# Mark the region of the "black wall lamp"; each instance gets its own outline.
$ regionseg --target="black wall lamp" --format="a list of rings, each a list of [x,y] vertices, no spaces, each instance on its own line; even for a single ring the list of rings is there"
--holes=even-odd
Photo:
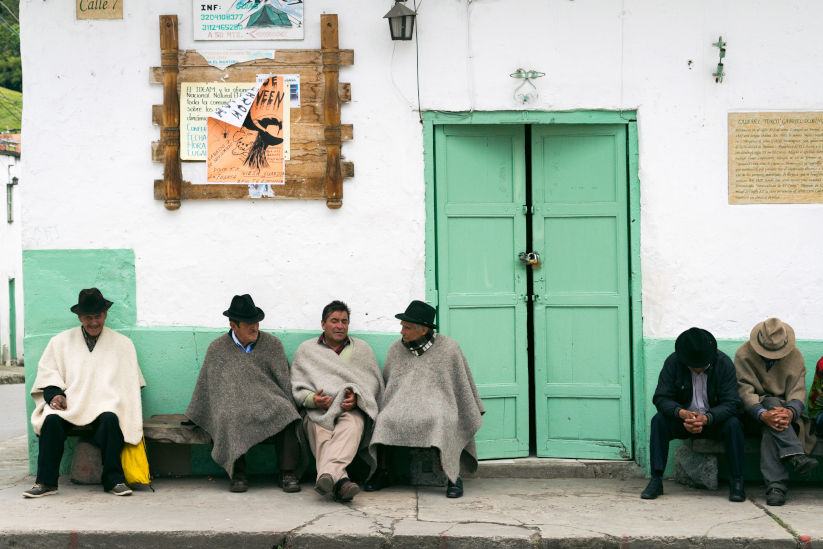
[[[397,0],[394,6],[383,18],[388,18],[392,40],[412,40],[414,24],[417,13],[404,5],[405,0]]]

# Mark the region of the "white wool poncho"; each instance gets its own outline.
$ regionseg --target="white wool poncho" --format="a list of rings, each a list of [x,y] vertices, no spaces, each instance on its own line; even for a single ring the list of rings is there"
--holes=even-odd
[[[37,376],[31,390],[31,394],[36,406],[31,418],[32,427],[38,436],[47,416],[56,415],[75,425],[88,425],[103,412],[110,412],[116,415],[126,443],[138,445],[143,435],[142,424],[143,420],[140,388],[146,384],[138,364],[135,347],[129,338],[104,326],[93,352],[89,352],[80,326],[55,335],[48,344],[39,362]],[[54,410],[46,406],[42,390],[49,386],[55,386],[66,392],[67,410],[63,411]]]

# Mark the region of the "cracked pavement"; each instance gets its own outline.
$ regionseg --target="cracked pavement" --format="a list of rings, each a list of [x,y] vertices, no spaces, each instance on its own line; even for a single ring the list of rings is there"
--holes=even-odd
[[[696,490],[666,481],[664,496],[651,502],[638,497],[647,482],[642,479],[465,479],[465,496],[459,499],[446,499],[444,488],[397,486],[375,493],[363,492],[347,505],[316,495],[310,483],[303,483],[302,493],[284,494],[271,477],[252,477],[248,493],[230,494],[226,477],[157,478],[153,483],[156,492],[136,491],[132,497],[118,498],[103,492],[101,487],[73,485],[62,477],[59,495],[27,501],[20,494],[34,482],[28,474],[24,436],[0,445],[0,548],[42,547],[55,544],[62,547],[198,547],[291,548],[467,548],[471,547],[528,548],[629,548],[650,547],[685,548],[823,548],[820,487],[806,484],[792,490],[784,508],[763,508],[762,488],[748,484],[749,502],[730,503],[725,486],[716,492]]]

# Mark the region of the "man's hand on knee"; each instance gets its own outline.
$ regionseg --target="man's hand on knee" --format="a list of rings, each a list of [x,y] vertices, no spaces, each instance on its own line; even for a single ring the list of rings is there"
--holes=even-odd
[[[50,401],[49,407],[54,410],[58,410],[63,411],[67,410],[67,401],[65,396],[61,395],[57,395]]]
[[[781,431],[787,428],[787,427],[790,422],[789,415],[784,408],[774,408],[776,409],[766,411],[760,414],[760,420],[770,428],[777,431]]]

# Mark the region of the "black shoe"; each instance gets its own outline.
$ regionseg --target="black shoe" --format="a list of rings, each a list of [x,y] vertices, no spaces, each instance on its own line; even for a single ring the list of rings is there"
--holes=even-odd
[[[335,491],[335,499],[341,502],[347,502],[353,499],[360,491],[359,486],[348,478],[344,477],[339,480],[335,486],[334,493]]]
[[[641,499],[655,499],[664,493],[662,479],[662,477],[658,476],[652,476],[647,486],[641,495]]]
[[[797,475],[802,476],[810,475],[813,470],[818,466],[818,462],[816,459],[810,458],[803,454],[798,454],[789,457],[787,460],[794,470]]]
[[[234,477],[232,477],[230,487],[230,492],[240,493],[248,491],[248,484],[247,479],[245,473],[235,473]]]
[[[783,491],[777,488],[772,488],[767,491],[767,498],[766,503],[770,506],[781,506],[785,503],[786,495]]]
[[[447,498],[459,498],[463,496],[463,484],[462,479],[459,475],[455,484],[450,481],[448,483],[446,494]]]
[[[301,488],[298,479],[293,471],[282,471],[281,476],[280,485],[284,492],[293,493],[300,492]]]
[[[31,498],[38,498],[50,495],[54,495],[58,493],[58,488],[56,485],[52,485],[37,483],[29,490],[23,492],[24,497]]]
[[[738,479],[732,479],[730,485],[729,500],[733,502],[742,502],[746,500],[746,496],[744,488],[744,482],[742,478]]]
[[[365,483],[365,492],[375,492],[392,485],[392,480],[388,469],[383,469],[375,472],[370,479]]]

